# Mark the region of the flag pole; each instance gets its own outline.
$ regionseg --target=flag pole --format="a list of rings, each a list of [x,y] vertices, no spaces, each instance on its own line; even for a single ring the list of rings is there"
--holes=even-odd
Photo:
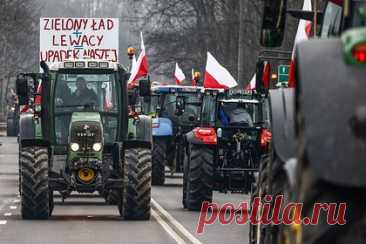
[[[318,16],[317,10],[318,0],[314,0],[314,4],[313,2],[314,8],[314,14],[313,27],[314,33],[313,31],[313,36],[316,37],[317,33],[317,14]]]

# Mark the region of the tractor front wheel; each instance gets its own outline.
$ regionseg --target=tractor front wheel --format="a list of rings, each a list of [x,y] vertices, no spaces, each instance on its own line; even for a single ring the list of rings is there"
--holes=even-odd
[[[48,152],[47,148],[39,147],[22,147],[20,154],[21,178],[21,214],[24,219],[46,219],[50,216],[53,206],[53,198],[48,186]]]
[[[126,149],[123,168],[123,179],[124,181],[122,197],[119,206],[119,210],[122,217],[129,220],[146,220],[150,219],[151,184],[152,158],[150,149],[142,148],[132,148]]]
[[[152,185],[164,185],[165,179],[165,175],[166,155],[166,143],[167,142],[162,139],[158,138],[154,138],[154,141],[152,155]]]

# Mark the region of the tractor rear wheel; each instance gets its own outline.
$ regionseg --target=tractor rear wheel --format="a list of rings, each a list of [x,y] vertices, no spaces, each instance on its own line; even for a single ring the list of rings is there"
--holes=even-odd
[[[162,139],[158,138],[155,137],[154,139],[152,155],[152,185],[164,185],[165,179],[165,175],[166,155],[166,143],[167,142]]]
[[[213,187],[213,174],[214,170],[213,163],[213,158],[214,154],[213,149],[206,146],[198,145],[192,145],[189,156],[190,157],[189,162],[188,171],[186,203],[189,210],[194,211],[199,211],[203,202],[207,201],[212,203]]]
[[[182,203],[184,208],[187,208],[187,189],[189,168],[189,164],[188,157],[189,153],[187,154],[185,154],[183,166],[183,184],[182,191],[183,189],[182,199]],[[189,147],[188,149],[188,153],[190,151]]]
[[[21,214],[24,219],[46,219],[50,216],[53,206],[53,198],[48,186],[48,149],[41,147],[22,147],[20,154],[21,176]]]
[[[328,207],[328,211],[320,211],[319,219],[317,224],[311,224],[307,225],[303,224],[290,233],[293,240],[300,239],[300,243],[305,244],[312,244],[329,243],[340,244],[353,243],[357,244],[366,243],[366,237],[363,233],[366,228],[366,212],[364,206],[364,202],[366,201],[365,188],[361,188],[337,185],[325,181],[316,177],[316,175],[311,169],[306,148],[304,133],[305,129],[304,117],[302,113],[300,103],[298,109],[297,120],[299,131],[299,157],[299,162],[296,171],[297,175],[295,185],[295,201],[303,203],[302,215],[302,219],[307,218],[312,219],[315,204],[336,203],[336,209],[335,213],[331,214]],[[340,220],[340,209],[341,203],[346,205],[344,217],[345,224],[334,224],[327,223],[327,219],[331,218]],[[301,92],[300,99],[302,99]]]
[[[366,212],[364,207],[364,203],[366,199],[365,194],[365,189],[346,187],[334,185],[314,178],[309,168],[302,170],[299,190],[295,190],[298,195],[297,202],[303,202],[302,219],[307,218],[312,219],[315,204],[322,204],[333,203],[337,204],[336,212],[332,214],[327,211],[320,211],[318,224],[302,225],[295,229],[291,228],[292,240],[300,239],[302,244],[316,244],[325,243],[344,244],[353,243],[357,244],[366,243],[366,237],[363,233],[366,228],[365,217],[366,219]],[[346,224],[342,225],[336,224],[331,226],[327,221],[328,217],[336,219],[339,217],[339,209],[341,203],[345,203],[347,208],[345,211],[344,219]]]
[[[130,149],[126,149],[123,170],[123,177],[124,181],[122,198],[119,205],[120,215],[129,220],[148,220],[150,217],[151,186],[151,173],[152,169],[151,150],[144,148],[132,148]]]
[[[12,137],[17,136],[16,129],[16,125],[14,120],[12,119],[7,119],[7,135],[8,137]]]
[[[274,154],[273,156],[267,155],[262,158],[260,163],[259,170],[259,174],[255,189],[251,197],[251,206],[253,206],[253,202],[256,197],[260,197],[261,202],[257,217],[261,217],[260,216],[263,210],[262,208],[264,203],[265,203],[264,198],[267,194],[268,195],[272,196],[272,200],[270,203],[270,215],[274,214],[273,213],[274,207],[274,201],[277,196],[284,195],[284,202],[287,203],[289,198],[289,184],[288,180],[287,175],[284,169],[284,163]],[[255,225],[251,224],[250,227],[250,233],[249,235],[251,244],[266,244],[289,243],[284,241],[283,230],[283,225],[265,225],[259,224]]]

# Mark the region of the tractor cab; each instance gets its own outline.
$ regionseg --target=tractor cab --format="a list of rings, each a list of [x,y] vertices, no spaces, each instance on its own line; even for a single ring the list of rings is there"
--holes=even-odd
[[[129,116],[127,83],[129,75],[121,65],[112,62],[96,60],[77,60],[56,63],[49,67],[45,62],[41,62],[42,74],[25,74],[17,80],[17,91],[21,105],[29,107],[29,113],[22,114],[20,120],[19,146],[20,150],[19,166],[20,172],[20,190],[22,205],[22,217],[28,219],[44,219],[51,216],[53,208],[53,191],[58,191],[64,200],[75,191],[82,193],[92,193],[97,192],[105,199],[107,203],[117,205],[121,216],[127,219],[150,219],[150,200],[145,203],[138,202],[136,195],[142,194],[146,199],[150,199],[151,140],[151,120],[148,116],[139,115]],[[149,83],[141,80],[138,88],[141,96],[148,95],[150,90]],[[34,207],[34,202],[38,202],[43,207]],[[33,84],[29,85],[28,78],[32,78]],[[130,198],[129,203],[122,200],[126,198]],[[42,186],[38,186],[38,182],[42,182]],[[137,179],[137,174],[143,177]]]
[[[121,93],[117,91],[121,90],[121,84],[117,82],[118,76],[117,66],[114,63],[90,61],[87,62],[81,61],[75,62],[65,62],[63,66],[57,65],[52,66],[50,70],[54,81],[52,101],[54,112],[54,133],[56,145],[67,145],[74,142],[75,138],[71,138],[72,134],[76,136],[78,133],[69,133],[78,127],[77,125],[81,118],[85,118],[90,124],[99,125],[98,131],[99,137],[104,138],[103,144],[112,144],[117,138],[117,134],[119,127],[119,115],[121,110],[126,109],[126,105],[121,97]]]
[[[194,123],[197,123],[199,116],[201,104],[201,93],[202,87],[188,86],[183,86],[172,85],[168,86],[156,86],[152,88],[153,94],[159,97],[159,101],[158,105],[159,111],[159,116],[169,118],[175,123],[183,126],[186,125],[188,126]]]
[[[200,116],[202,93],[202,87],[190,86],[168,85],[158,85],[152,87],[152,94],[151,101],[155,99],[156,104],[155,111],[156,116],[153,120],[154,151],[153,152],[153,184],[159,185],[163,184],[164,180],[165,164],[169,167],[172,173],[175,172],[181,172],[183,167],[184,153],[185,147],[184,134],[191,130],[198,125]]]
[[[246,193],[250,191],[251,185],[254,181],[261,155],[267,152],[267,148],[262,147],[262,135],[269,135],[264,133],[263,98],[251,91],[244,91],[230,94],[228,91],[217,89],[204,89],[203,96],[200,120],[200,125],[186,134],[187,147],[186,154],[187,159],[184,167],[183,190],[183,206],[191,210],[199,210],[203,201],[212,201],[212,192],[217,191],[221,192]],[[268,139],[265,144],[267,145]]]

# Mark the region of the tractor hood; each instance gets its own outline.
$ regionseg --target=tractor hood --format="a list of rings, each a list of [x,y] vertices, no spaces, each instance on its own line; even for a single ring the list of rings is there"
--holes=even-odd
[[[102,123],[100,114],[96,112],[75,112],[72,114],[72,118],[71,122],[93,122]]]
[[[75,112],[72,116],[70,126],[69,141],[71,152],[83,153],[88,155],[92,154],[101,153],[103,149],[104,142],[103,137],[103,129],[101,117],[99,113],[93,112]]]

